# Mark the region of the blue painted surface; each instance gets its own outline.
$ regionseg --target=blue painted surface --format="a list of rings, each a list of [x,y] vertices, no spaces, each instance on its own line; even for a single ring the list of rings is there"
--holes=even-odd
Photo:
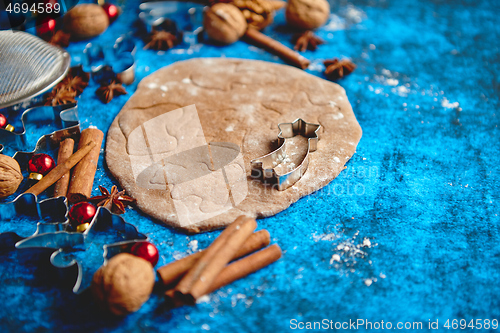
[[[0,252],[0,328],[2,332],[82,331],[89,332],[194,332],[208,330],[215,332],[278,332],[290,330],[290,319],[306,322],[327,319],[339,322],[360,319],[376,322],[422,322],[427,329],[429,321],[439,320],[439,331],[449,331],[443,327],[447,319],[499,319],[500,313],[499,179],[499,121],[498,117],[500,68],[498,42],[500,35],[499,3],[494,0],[472,1],[368,1],[357,0],[333,5],[334,22],[317,33],[328,42],[317,51],[304,54],[315,62],[309,72],[322,77],[322,59],[344,56],[351,57],[358,66],[357,71],[339,83],[345,88],[364,133],[357,152],[337,179],[320,191],[302,199],[281,214],[259,221],[259,228],[266,228],[285,253],[280,261],[213,294],[207,302],[170,311],[163,308],[160,293],[156,293],[139,311],[123,319],[111,319],[97,312],[92,301],[84,295],[78,296],[47,275],[48,269],[39,261],[30,261],[15,251]],[[106,130],[142,78],[162,67],[182,59],[213,56],[240,57],[281,62],[273,56],[240,42],[228,47],[202,46],[191,54],[181,47],[161,54],[140,50],[137,55],[137,81],[126,89],[130,92],[104,107],[94,96],[96,85],[89,86],[80,98],[80,115],[84,128],[92,125]],[[160,266],[185,253],[198,241],[198,248],[205,248],[219,232],[187,236],[163,227],[137,211],[128,210],[125,219],[151,238],[161,251]],[[128,2],[123,15],[106,32],[91,42],[109,43],[126,31],[135,31],[136,3]],[[275,25],[266,31],[289,46],[291,38],[280,14]],[[101,162],[95,183],[110,187],[114,182]],[[68,48],[74,57],[83,50],[85,43],[75,43]]]

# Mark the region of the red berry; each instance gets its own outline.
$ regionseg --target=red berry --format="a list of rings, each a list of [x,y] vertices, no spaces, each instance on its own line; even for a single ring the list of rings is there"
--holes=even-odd
[[[159,259],[159,253],[156,247],[152,243],[148,242],[144,241],[146,242],[140,242],[133,245],[130,252],[134,255],[143,259],[151,263],[153,267],[156,265]]]
[[[43,36],[47,35],[52,34],[55,32],[56,24],[56,22],[54,18],[50,17],[42,17],[41,19],[37,21],[37,25],[36,29],[39,36]]]
[[[53,9],[54,12],[54,6],[59,2],[56,0],[45,0],[42,2],[46,5],[50,4]]]
[[[72,206],[69,211],[68,216],[71,224],[75,229],[79,225],[87,223],[90,223],[92,219],[96,213],[96,207],[90,203],[86,202],[81,202]]]
[[[110,23],[117,19],[119,13],[118,9],[115,5],[107,3],[105,3],[102,7],[106,13],[109,19]]]
[[[28,163],[28,171],[32,173],[38,173],[43,175],[44,176],[52,170],[56,165],[55,161],[49,155],[45,154],[34,154]]]
[[[0,113],[0,128],[4,128],[7,124],[7,120],[5,116],[4,115]]]

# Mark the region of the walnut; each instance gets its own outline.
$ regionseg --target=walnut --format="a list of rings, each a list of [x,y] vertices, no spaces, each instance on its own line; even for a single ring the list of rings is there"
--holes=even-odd
[[[76,6],[66,13],[63,18],[65,31],[69,33],[73,39],[88,39],[99,35],[105,31],[109,25],[109,19],[106,13],[102,7],[96,4],[82,4]]]
[[[330,14],[330,8],[329,3],[325,0],[289,0],[286,10],[286,19],[289,24],[300,29],[309,30],[317,28],[325,24]]]
[[[241,38],[247,29],[247,23],[241,11],[235,6],[231,4],[221,3],[217,3],[206,10],[204,14],[204,20],[203,24],[208,36],[214,40],[226,44],[230,44],[235,42]]]
[[[155,278],[152,265],[147,261],[141,258],[126,253],[122,253],[115,256],[99,269],[94,275],[91,287],[92,294],[99,305],[106,310],[118,316],[122,316],[138,310],[149,298],[154,286]]]
[[[23,179],[22,173],[18,162],[14,159],[8,156],[0,154],[0,198],[3,198],[15,193]]]
[[[261,30],[273,22],[275,12],[285,6],[286,2],[282,1],[268,0],[233,0],[229,2],[239,8],[242,12],[249,26],[259,30]]]

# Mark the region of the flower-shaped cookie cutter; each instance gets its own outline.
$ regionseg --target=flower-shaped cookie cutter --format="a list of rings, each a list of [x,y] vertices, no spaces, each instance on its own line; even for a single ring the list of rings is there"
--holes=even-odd
[[[121,216],[111,213],[107,208],[99,207],[88,228],[82,233],[66,231],[59,231],[34,235],[16,243],[17,250],[26,249],[50,249],[54,250],[50,258],[50,263],[59,270],[60,275],[67,281],[74,281],[73,288],[74,293],[79,294],[89,287],[93,276],[94,270],[87,267],[88,263],[94,261],[95,266],[100,266],[113,256],[122,252],[128,252],[134,243],[148,240],[147,236],[138,232],[137,228],[131,224],[127,223]],[[109,244],[99,242],[99,237],[110,230],[118,232],[120,240]],[[101,254],[102,258],[92,257],[92,255],[98,252]],[[81,256],[85,256],[85,260],[78,260]]]
[[[252,176],[255,178],[261,178],[276,183],[278,191],[282,191],[292,186],[301,179],[308,167],[309,163],[309,153],[317,150],[317,146],[319,139],[318,132],[321,126],[317,124],[308,123],[300,118],[291,123],[282,123],[278,124],[280,131],[278,135],[278,141],[279,147],[272,152],[251,161]],[[275,168],[285,160],[287,156],[286,149],[286,139],[291,138],[298,135],[308,138],[308,147],[306,155],[299,165],[292,170],[286,173],[281,175],[276,172]],[[267,166],[273,166],[270,168]]]
[[[59,142],[62,137],[66,138],[80,133],[77,104],[66,104],[58,106],[41,106],[30,108],[23,112],[21,119],[23,128],[21,133],[11,132],[4,129],[0,129],[0,152],[3,152],[4,146],[8,146],[15,150],[19,151],[26,150],[28,146],[26,135],[26,124],[31,123],[52,123],[62,129],[49,134],[42,136],[37,142],[35,150],[38,150],[39,147],[49,145],[53,143]]]

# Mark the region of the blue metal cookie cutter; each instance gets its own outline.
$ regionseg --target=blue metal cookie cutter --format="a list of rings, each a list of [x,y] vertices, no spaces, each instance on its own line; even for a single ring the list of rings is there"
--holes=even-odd
[[[50,258],[50,263],[59,270],[62,277],[66,280],[74,281],[73,288],[73,292],[79,294],[89,287],[95,270],[116,254],[129,251],[133,244],[139,242],[148,240],[147,236],[139,233],[136,227],[126,222],[121,216],[111,213],[107,208],[99,207],[96,214],[85,232],[81,233],[76,232],[60,231],[34,235],[16,243],[16,249],[53,249],[54,251]],[[117,241],[107,244],[99,242],[99,238],[103,238],[103,234],[110,231],[118,232]],[[89,262],[94,262],[95,267],[91,268],[87,267]],[[96,257],[97,252],[103,256]],[[79,260],[83,257],[86,260]]]
[[[67,104],[53,107],[49,106],[44,106],[34,107],[24,111],[21,117],[23,128],[21,133],[10,132],[4,129],[0,129],[0,152],[3,152],[4,146],[8,146],[15,150],[19,151],[26,150],[28,146],[26,135],[26,131],[25,124],[30,123],[45,122],[49,122],[53,123],[62,129],[49,134],[45,135],[38,140],[35,150],[42,146],[50,145],[54,143],[58,143],[62,137],[68,137],[80,133],[77,104]]]
[[[252,174],[257,178],[261,178],[265,180],[270,180],[276,184],[279,191],[284,190],[294,185],[303,176],[307,169],[309,164],[309,153],[316,151],[319,139],[318,132],[321,126],[317,124],[308,123],[300,118],[291,123],[282,123],[278,124],[280,131],[278,135],[278,141],[279,147],[272,152],[251,161]],[[287,156],[286,149],[286,139],[297,135],[301,135],[308,138],[308,147],[306,155],[300,164],[292,170],[286,173],[281,175],[276,172],[275,168],[285,160]],[[273,166],[270,168],[267,166]]]

